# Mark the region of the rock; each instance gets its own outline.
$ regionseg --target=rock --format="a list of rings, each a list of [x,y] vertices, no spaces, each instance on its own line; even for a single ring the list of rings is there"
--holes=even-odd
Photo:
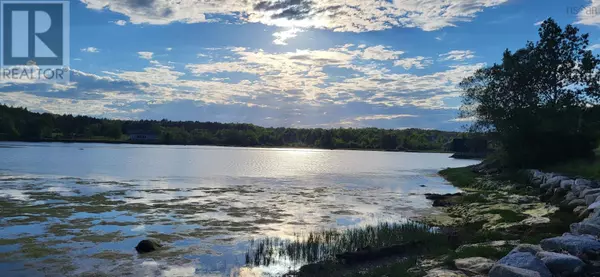
[[[588,206],[594,203],[599,196],[600,198],[600,193],[596,193],[594,194],[589,194],[585,196],[585,201]]]
[[[554,189],[554,192],[549,201],[553,203],[560,203],[567,193],[567,190],[563,189],[559,187],[559,188]]]
[[[573,213],[577,215],[578,215],[582,212],[588,209],[588,207],[586,206],[577,206],[577,207],[573,209]]]
[[[571,187],[571,192],[578,198],[581,192],[587,189],[591,189],[590,188],[589,186],[577,185],[576,184]]]
[[[577,215],[578,219],[584,219],[592,216],[592,210],[587,209],[587,207],[586,206],[582,206],[584,207]]]
[[[520,244],[512,250],[511,251],[510,253],[514,253],[525,252],[530,253],[534,255],[543,250],[539,245],[527,244]]]
[[[498,261],[498,264],[501,264],[515,267],[530,270],[539,273],[541,277],[552,277],[552,274],[542,261],[535,256],[531,253],[527,252],[516,252],[514,253],[510,253]]]
[[[590,236],[582,235],[573,235],[567,233],[562,236],[558,237],[550,238],[542,240],[540,244],[542,248],[547,251],[566,251],[572,255],[579,256],[583,254],[590,253],[595,253],[600,252],[600,244],[597,240]]]
[[[580,259],[574,256],[570,255],[544,251],[537,254],[537,257],[542,260],[547,267],[551,272],[557,276],[574,276],[582,272],[586,264]]]
[[[600,197],[595,200],[597,201],[593,203],[586,209],[590,210],[594,210],[600,208]]]
[[[590,181],[591,180],[583,179],[580,178],[575,180],[574,185],[579,186],[590,186],[592,182]]]
[[[570,178],[563,176],[556,176],[547,180],[545,183],[546,184],[550,185],[550,187],[554,188],[559,187],[562,181],[564,180],[568,180]]]
[[[424,276],[427,277],[466,277],[468,276],[463,273],[458,271],[454,271],[443,269],[434,269],[430,271]]]
[[[496,264],[490,271],[488,276],[491,277],[541,277],[540,273],[533,271],[519,268],[505,265],[501,264]]]
[[[567,204],[567,208],[574,209],[579,206],[587,206],[586,203],[587,202],[583,199],[575,199],[571,201]]]
[[[140,242],[138,244],[135,248],[138,253],[148,253],[153,252],[157,250],[163,246],[157,241],[150,239],[147,240],[143,240]]]
[[[565,200],[569,202],[578,198],[577,197],[573,192],[568,192],[565,197]]]
[[[585,189],[579,194],[579,198],[583,198],[588,195],[593,194],[595,194],[600,193],[600,189],[598,188],[587,188],[589,189]]]
[[[573,186],[575,181],[570,179],[566,179],[568,180],[562,180],[560,183],[560,187],[563,189],[570,190],[572,186]]]
[[[488,247],[492,247],[498,249],[502,249],[508,247],[514,247],[518,245],[518,241],[491,241],[489,242],[478,243],[472,244],[467,244],[459,246],[455,251],[455,252],[459,254],[463,252],[468,251],[473,248]]]
[[[478,257],[474,257],[470,258],[459,259],[455,260],[455,265],[458,269],[472,273],[477,274],[487,275],[492,267],[494,266],[494,261],[486,258]]]
[[[585,215],[590,219],[600,219],[600,209],[593,209],[595,210],[586,209],[587,214]],[[582,213],[583,215],[583,212]]]
[[[583,222],[578,223],[574,223],[570,225],[570,230],[572,234],[577,235],[582,235],[587,234],[595,236],[600,236],[600,225],[590,222],[583,221]]]

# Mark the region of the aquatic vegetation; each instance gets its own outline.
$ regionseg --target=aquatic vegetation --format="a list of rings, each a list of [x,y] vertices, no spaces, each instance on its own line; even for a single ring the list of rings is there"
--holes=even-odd
[[[277,238],[268,238],[252,241],[246,254],[246,263],[253,265],[268,265],[284,260],[288,260],[298,264],[311,263],[335,259],[337,255],[349,252],[354,252],[366,249],[375,249],[415,242],[419,243],[419,250],[438,248],[444,249],[449,247],[448,236],[422,223],[408,221],[399,223],[381,223],[377,225],[341,230],[326,230],[318,232],[310,232],[306,234],[297,234],[295,238],[288,240]]]

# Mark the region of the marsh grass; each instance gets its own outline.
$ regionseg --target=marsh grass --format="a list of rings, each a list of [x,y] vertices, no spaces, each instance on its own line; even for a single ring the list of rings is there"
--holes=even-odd
[[[449,246],[448,236],[422,223],[408,221],[401,223],[381,223],[377,225],[343,230],[328,230],[317,232],[310,232],[306,234],[296,234],[295,239],[287,240],[276,238],[268,238],[250,241],[250,246],[246,254],[246,263],[255,266],[263,265],[267,266],[283,260],[288,260],[295,264],[313,263],[328,260],[333,260],[339,254],[369,249],[371,250],[414,242],[420,242],[418,249],[414,249],[414,251],[441,249],[447,250]]]

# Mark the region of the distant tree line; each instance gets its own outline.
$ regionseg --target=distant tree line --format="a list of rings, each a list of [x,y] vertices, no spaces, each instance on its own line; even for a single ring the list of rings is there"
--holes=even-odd
[[[522,167],[532,167],[557,163],[573,159],[590,158],[594,156],[593,149],[597,147],[600,134],[600,58],[594,55],[589,48],[589,35],[580,33],[578,29],[570,25],[563,29],[553,19],[547,19],[539,29],[539,41],[526,43],[525,47],[512,52],[507,49],[503,55],[501,63],[480,69],[472,76],[465,79],[461,84],[463,93],[462,117],[475,119],[473,130],[479,132],[486,132],[501,145],[504,155],[501,159],[509,166]]]
[[[0,140],[49,141],[111,141],[124,142],[129,139],[128,134],[145,133],[157,136],[155,143],[186,145],[258,146],[273,147],[300,147],[334,149],[361,149],[411,151],[441,151],[450,145],[453,138],[458,137],[460,133],[418,129],[390,130],[374,128],[355,129],[351,128],[327,129],[267,128],[249,124],[218,123],[214,122],[171,121],[167,120],[156,121],[150,120],[118,120],[100,119],[86,116],[59,115],[47,113],[33,113],[24,108],[11,107],[0,104]]]

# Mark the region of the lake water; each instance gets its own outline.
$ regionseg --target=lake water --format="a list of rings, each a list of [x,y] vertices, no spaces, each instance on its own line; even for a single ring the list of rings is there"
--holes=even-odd
[[[457,191],[435,173],[442,168],[471,165],[476,161],[450,159],[449,154],[211,147],[40,143],[0,143],[0,271],[3,276],[76,276],[99,272],[113,276],[276,276],[302,265],[283,262],[266,267],[245,267],[245,254],[250,240],[265,237],[290,238],[299,233],[334,228],[345,228],[383,222],[395,222],[418,216],[437,212],[423,196],[427,192],[444,193]],[[133,249],[139,241],[148,237],[163,240],[167,248],[147,255],[138,255]]]

